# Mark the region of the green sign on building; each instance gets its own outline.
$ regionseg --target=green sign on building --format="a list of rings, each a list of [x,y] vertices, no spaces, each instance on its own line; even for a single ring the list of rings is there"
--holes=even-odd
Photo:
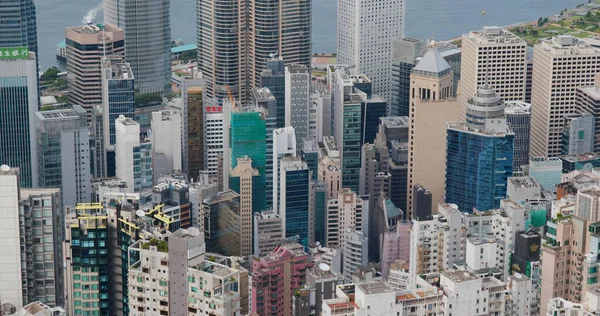
[[[0,48],[0,60],[15,59],[27,59],[29,55],[28,54],[28,47],[24,46],[25,47],[8,47]]]

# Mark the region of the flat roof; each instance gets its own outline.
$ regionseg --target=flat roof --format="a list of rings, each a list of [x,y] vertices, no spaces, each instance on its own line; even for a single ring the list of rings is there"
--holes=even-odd
[[[373,294],[387,293],[391,292],[395,292],[395,290],[385,282],[371,282],[369,283],[355,284],[356,287],[361,289],[364,293],[368,295]]]
[[[171,49],[171,53],[179,53],[192,50],[196,50],[197,48],[197,44],[187,44],[189,45],[184,45],[173,47]]]

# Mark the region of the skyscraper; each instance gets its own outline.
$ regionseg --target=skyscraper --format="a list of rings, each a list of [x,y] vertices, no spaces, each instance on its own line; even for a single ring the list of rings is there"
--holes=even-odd
[[[389,102],[389,111],[388,116],[408,116],[410,100],[410,76],[412,68],[416,65],[415,59],[422,55],[422,47],[424,43],[420,39],[406,38],[398,38],[392,40],[392,61],[391,88]]]
[[[204,231],[207,251],[229,256],[241,256],[240,205],[240,195],[231,190],[220,192],[215,196],[205,199],[202,204],[202,214],[204,214]]]
[[[183,129],[182,135],[183,141],[182,150],[183,169],[191,180],[198,177],[200,170],[207,170],[206,160],[205,133],[204,129],[206,112],[203,100],[203,88],[200,83],[195,80],[184,80],[182,87],[183,111],[182,129]]]
[[[115,121],[118,117],[122,115],[128,118],[134,119],[135,93],[135,88],[133,72],[129,64],[123,61],[122,57],[110,56],[101,60],[101,75],[102,81],[101,88],[102,98],[101,96],[104,132],[102,136],[106,147],[113,148],[116,142]]]
[[[38,183],[37,156],[37,149],[35,135],[35,113],[38,109],[38,74],[35,54],[28,53],[27,49],[9,49],[5,48],[1,51],[6,51],[12,57],[0,57],[0,109],[3,113],[0,117],[0,161],[4,164],[20,168],[19,179],[21,187],[36,187]],[[11,54],[15,51],[17,56]]]
[[[282,219],[285,238],[298,236],[301,244],[306,247],[314,236],[313,228],[309,224],[313,215],[313,206],[310,199],[311,191],[311,185],[310,172],[306,163],[300,157],[284,157],[280,162],[280,197],[279,214]]]
[[[290,156],[296,156],[297,150],[296,138],[294,128],[290,126],[284,128],[273,130],[273,150],[271,159],[273,163],[272,170],[272,175],[271,177],[273,182],[271,191],[272,195],[272,202],[271,202],[274,213],[279,214],[278,210],[279,208],[279,200],[281,192],[280,189],[280,161],[283,157]]]
[[[182,171],[182,140],[181,129],[182,116],[180,111],[174,109],[170,110],[163,110],[152,113],[152,119],[151,123],[152,129],[152,144],[154,184],[159,177],[168,175],[174,172],[178,173]]]
[[[530,134],[531,124],[531,104],[519,101],[505,101],[505,117],[515,137],[514,145],[513,168],[513,172],[521,172],[521,166],[528,165],[529,161]]]
[[[591,113],[583,112],[585,113],[572,114],[563,116],[564,124],[562,136],[562,144],[561,155],[573,155],[589,153],[593,152],[594,139],[595,119]]]
[[[214,0],[196,0],[197,24],[198,64],[206,80],[205,97],[220,100],[228,98],[229,93],[237,100],[244,104],[248,92],[247,77],[247,51],[246,38],[247,34],[246,27],[247,10],[246,5],[247,1],[241,0],[224,1]]]
[[[354,66],[353,73],[358,74],[364,74],[373,81],[373,93],[378,94],[389,100],[391,75],[390,68],[391,63],[392,39],[404,37],[405,0],[387,0],[379,1],[374,6],[370,0],[339,0],[338,4],[337,27],[337,63]]]
[[[301,141],[309,136],[309,119],[310,97],[310,71],[308,67],[302,65],[294,64],[285,67],[285,126],[292,126],[295,131],[297,140]]]
[[[104,0],[103,3],[105,23],[117,26],[125,31],[126,61],[130,64],[136,79],[136,91],[142,94],[155,93],[168,94],[171,90],[170,43],[171,39],[170,16],[170,0]]]
[[[432,195],[432,209],[437,209],[437,201],[444,191],[445,158],[446,138],[446,125],[448,121],[458,120],[460,116],[460,103],[454,98],[453,83],[453,73],[450,66],[435,48],[431,48],[413,69],[411,76],[411,94],[408,154],[407,209],[408,218],[412,218],[414,202],[413,193],[413,185],[420,184],[429,189]]]
[[[526,53],[527,43],[509,31],[495,26],[488,26],[479,31],[472,31],[462,36],[462,55],[460,85],[459,90],[463,107],[463,116],[466,110],[464,106],[469,98],[475,94],[478,87],[486,83],[495,90],[499,97],[504,100],[525,101],[526,87]]]
[[[80,203],[89,202],[92,196],[92,190],[90,181],[91,173],[89,162],[90,161],[89,134],[87,126],[87,113],[81,106],[75,105],[70,108],[36,112],[37,128],[37,154],[39,182],[39,187],[50,188],[58,188],[62,189],[63,205],[73,207]]]
[[[258,88],[253,90],[252,95],[252,101],[254,105],[266,110],[265,126],[266,136],[266,157],[265,180],[266,210],[273,207],[271,198],[273,190],[273,139],[274,135],[273,132],[276,128],[277,122],[277,102],[275,98],[268,88]]]
[[[576,113],[576,95],[577,87],[591,85],[594,81],[594,76],[600,68],[600,48],[589,45],[573,36],[561,35],[534,45],[534,64],[532,90],[532,119],[530,156],[556,157],[561,153],[562,115]]]
[[[578,87],[576,93],[576,111],[579,113],[587,112],[593,114],[596,122],[594,132],[594,145],[593,152],[600,152],[600,72],[595,77],[593,85],[585,86]]]
[[[38,52],[37,35],[36,9],[34,0],[8,0],[2,2],[2,9],[0,12],[0,21],[4,21],[0,26],[0,48],[13,47],[27,47],[29,51],[34,52],[37,57]]]
[[[240,250],[242,256],[248,256],[252,254],[252,231],[253,227],[252,223],[253,205],[253,198],[254,191],[262,191],[262,188],[253,186],[254,180],[259,174],[257,170],[252,167],[252,160],[247,156],[237,158],[237,165],[231,172],[231,187],[235,192],[239,192],[240,198],[240,206],[239,210],[240,224]]]
[[[276,113],[277,121],[276,128],[284,128],[285,126],[285,72],[284,59],[280,58],[273,58],[267,61],[266,68],[260,75],[259,87],[264,88],[268,88],[276,100]]]
[[[514,136],[504,117],[504,102],[495,94],[495,90],[486,85],[479,87],[475,96],[468,101],[466,115],[467,119],[466,123],[449,122],[447,132],[445,199],[447,203],[456,204],[462,212],[471,212],[475,209],[485,211],[500,207],[500,201],[506,197],[506,185],[508,177],[512,177]]]
[[[310,68],[311,60],[311,39],[312,15],[311,0],[298,0],[294,1],[278,0],[274,1],[250,0],[248,4],[248,41],[249,71],[248,77],[250,87],[259,86],[262,71],[268,68],[267,63],[273,54],[280,56],[289,64],[300,64]]]
[[[264,188],[266,184],[266,136],[265,113],[264,109],[257,107],[245,107],[231,113],[230,130],[230,153],[231,165],[223,167],[234,169],[237,165],[238,159],[246,156],[252,160],[252,167],[258,171],[258,176],[252,179],[254,188]],[[265,191],[261,189],[252,191],[252,212],[258,212],[265,209]],[[224,181],[230,181],[230,179],[224,179]]]
[[[102,79],[103,57],[111,55],[124,55],[125,51],[125,35],[124,30],[112,25],[101,26],[91,25],[68,27],[65,29],[67,57],[67,70],[69,74],[69,103],[81,105],[88,113],[88,116],[91,120],[91,112],[93,107],[102,102]]]
[[[116,176],[127,182],[127,188],[133,192],[138,192],[143,189],[150,189],[152,186],[152,157],[151,153],[152,147],[152,143],[148,140],[140,139],[140,127],[137,122],[121,115],[116,121],[115,125],[116,129],[116,143],[115,147],[116,155]]]

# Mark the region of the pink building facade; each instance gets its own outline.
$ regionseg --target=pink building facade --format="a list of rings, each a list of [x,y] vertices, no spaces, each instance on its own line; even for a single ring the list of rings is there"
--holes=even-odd
[[[389,232],[384,234],[381,257],[381,266],[382,276],[384,280],[388,278],[391,263],[397,260],[401,260],[408,263],[410,258],[410,236],[411,224],[407,220],[406,222],[398,222],[396,228],[396,232]]]
[[[292,296],[296,290],[300,289],[306,280],[306,270],[313,265],[309,261],[307,253],[303,249],[302,245],[295,243],[284,243],[276,248],[266,256],[252,259],[253,272],[252,279],[252,311],[258,315],[290,315],[292,312]]]

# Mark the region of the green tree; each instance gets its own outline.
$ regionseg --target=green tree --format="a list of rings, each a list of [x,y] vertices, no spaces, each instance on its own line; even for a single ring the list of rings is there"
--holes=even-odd
[[[543,21],[544,21],[542,17],[540,17],[537,22],[538,27],[541,27],[543,25]]]
[[[162,98],[159,93],[150,93],[146,94],[136,94],[135,97],[135,103],[136,107],[142,107],[146,106],[157,105],[161,103],[162,102]]]
[[[197,59],[197,50],[193,49],[195,50],[184,51],[182,54],[182,60],[185,61],[196,59]]]
[[[41,76],[41,80],[43,81],[47,81],[57,79],[58,77],[58,73],[60,73],[60,70],[56,67],[53,66],[45,71]]]

